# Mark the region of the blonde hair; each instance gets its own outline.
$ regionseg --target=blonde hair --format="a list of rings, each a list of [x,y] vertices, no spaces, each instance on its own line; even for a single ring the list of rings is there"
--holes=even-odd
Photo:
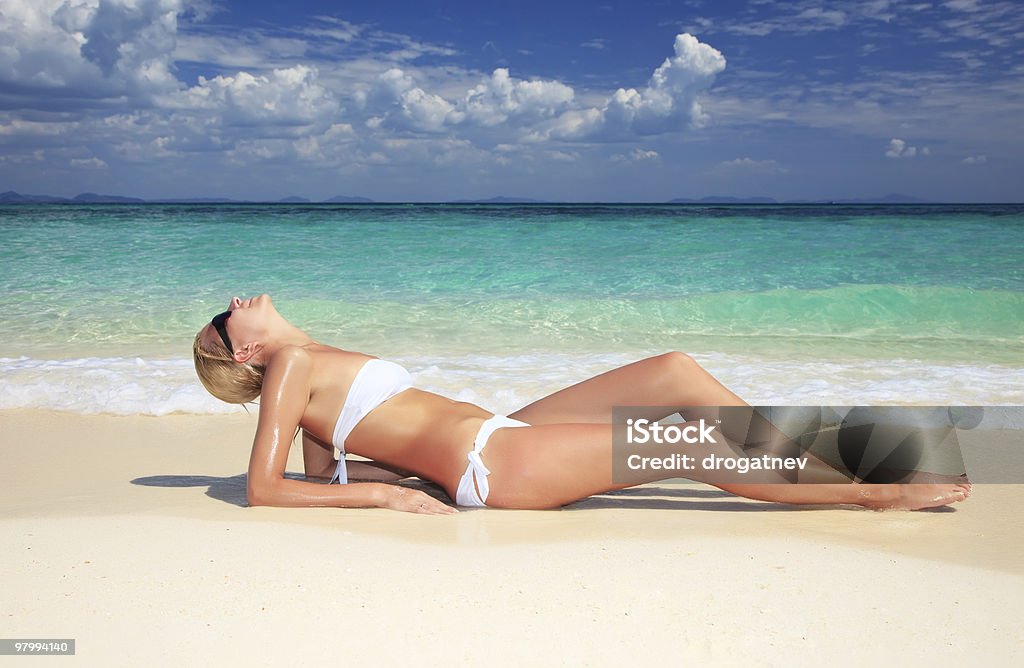
[[[253,364],[236,362],[223,346],[205,347],[202,340],[203,328],[195,337],[193,348],[195,369],[202,384],[213,396],[228,403],[241,404],[251,402],[260,395],[266,366]]]

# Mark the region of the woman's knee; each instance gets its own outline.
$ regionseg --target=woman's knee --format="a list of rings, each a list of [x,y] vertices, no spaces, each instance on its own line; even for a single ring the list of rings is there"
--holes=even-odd
[[[662,354],[655,358],[659,363],[665,372],[675,376],[680,375],[692,374],[695,371],[701,369],[700,365],[691,357],[687,354],[679,351],[671,351]]]
[[[678,351],[670,351],[655,358],[658,365],[658,375],[661,379],[661,394],[665,403],[670,404],[689,405],[693,403],[699,403],[699,395],[695,394],[701,385],[705,372],[695,360],[685,353]]]

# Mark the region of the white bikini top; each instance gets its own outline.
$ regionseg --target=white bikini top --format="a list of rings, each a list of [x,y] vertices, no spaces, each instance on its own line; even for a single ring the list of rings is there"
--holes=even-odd
[[[348,482],[344,444],[351,432],[364,417],[381,404],[402,391],[411,387],[411,376],[407,370],[394,362],[378,359],[370,359],[361,368],[353,381],[335,427],[332,440],[333,444],[340,452],[340,456],[336,471],[329,484],[336,480],[343,485]]]

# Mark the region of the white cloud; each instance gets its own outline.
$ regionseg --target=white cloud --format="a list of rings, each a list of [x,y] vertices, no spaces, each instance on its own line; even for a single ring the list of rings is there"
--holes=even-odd
[[[672,55],[653,70],[645,86],[615,90],[573,87],[557,79],[519,78],[504,66],[485,74],[449,64],[409,62],[422,55],[448,56],[455,50],[323,16],[299,27],[247,28],[229,33],[222,27],[191,23],[217,9],[209,0],[0,0],[0,109],[0,130],[5,162],[49,160],[59,170],[97,170],[129,164],[132,170],[111,169],[114,175],[171,169],[216,175],[208,187],[220,185],[225,166],[270,163],[266,169],[296,164],[347,173],[418,165],[475,166],[484,171],[496,164],[582,163],[593,147],[568,148],[566,142],[625,141],[702,126],[708,120],[697,98],[726,66],[721,52],[685,33],[675,37]],[[623,157],[631,162],[658,161],[658,151],[634,149]],[[416,143],[400,148],[389,140],[414,139]],[[91,157],[96,146],[107,146],[101,157]]]
[[[186,33],[178,35],[173,56],[175,61],[199,63],[229,69],[239,68],[262,69],[286,66],[292,60],[303,57],[308,52],[308,44],[301,38],[269,35],[258,31],[240,31],[229,34],[220,34],[208,31],[194,29]]]
[[[821,2],[805,7],[807,3],[792,2],[788,3],[775,3],[781,6],[773,10],[774,17],[768,18],[758,13],[758,9],[748,9],[745,16],[733,16],[727,21],[719,23],[709,17],[699,17],[694,20],[702,32],[729,32],[746,36],[763,37],[778,32],[786,32],[800,35],[842,28],[850,22],[851,18],[847,11],[834,9],[827,10],[820,7]],[[871,2],[852,6],[847,9],[858,13],[862,12],[871,19],[887,21],[893,17],[888,11],[888,3]]]
[[[579,46],[586,48],[590,48],[598,50],[603,50],[607,48],[607,40],[602,38],[595,38],[583,43]]]
[[[636,163],[648,161],[655,162],[660,160],[660,156],[658,152],[654,150],[647,150],[635,148],[628,154],[615,154],[610,158],[612,162],[623,163]]]
[[[888,23],[895,17],[895,12],[889,0],[868,0],[860,3],[860,10],[868,17]]]
[[[524,134],[521,139],[527,143],[546,142],[553,137],[566,140],[579,139],[587,139],[595,135],[601,128],[604,122],[604,109],[588,108],[586,109],[572,109],[561,114],[556,118],[533,129]]]
[[[837,10],[825,10],[818,7],[812,7],[803,10],[794,17],[799,21],[803,20],[813,24],[837,28],[847,24],[847,17],[845,12]]]
[[[916,148],[907,146],[905,141],[894,137],[890,142],[889,146],[885,153],[886,157],[893,158],[908,158],[916,156]]]
[[[403,93],[401,97],[402,115],[409,120],[412,127],[423,130],[430,131],[440,130],[450,118],[453,123],[459,122],[462,117],[449,102],[440,96],[427,93],[419,88],[413,88]]]
[[[697,100],[698,94],[709,87],[717,74],[725,68],[725,59],[720,52],[688,34],[679,34],[674,41],[674,57],[667,58],[653,73],[644,89],[619,89],[606,100],[602,107],[573,107],[575,92],[570,86],[554,80],[525,80],[513,78],[507,68],[498,68],[486,79],[457,99],[429,92],[415,82],[412,75],[399,68],[392,68],[380,75],[372,89],[356,96],[357,101],[368,117],[367,126],[373,129],[384,127],[409,131],[436,132],[457,126],[485,128],[510,126],[524,128],[519,140],[530,143],[553,139],[572,140],[596,140],[665,133],[704,125],[708,119]]]
[[[327,16],[314,16],[314,20],[327,26],[314,26],[303,30],[303,33],[314,36],[322,36],[337,41],[348,43],[353,41],[360,37],[365,31],[363,27],[335,17]]]
[[[251,164],[255,162],[281,159],[291,155],[294,147],[291,142],[281,139],[253,138],[255,139],[243,139],[235,143],[231,149],[225,152],[225,157],[229,164],[242,166]]]
[[[303,136],[293,142],[293,148],[298,158],[305,160],[323,160],[325,157],[322,151],[317,137],[313,136]]]
[[[674,43],[674,56],[667,59],[653,72],[644,90],[619,88],[600,108],[570,109],[548,123],[540,125],[524,138],[528,141],[543,141],[551,138],[569,140],[597,140],[660,134],[705,125],[708,119],[697,99],[698,95],[712,84],[716,75],[726,67],[726,60],[720,52],[685,32],[676,36]]]
[[[901,33],[931,42],[954,42],[962,38],[985,41],[994,45],[1011,46],[1019,40],[1021,20],[1024,16],[1024,5],[1014,0],[1004,0],[981,2],[977,0],[953,0],[943,3],[891,2],[887,0],[834,0],[824,3],[819,0],[788,0],[761,4],[772,6],[764,10],[752,2],[744,9],[730,12],[727,18],[698,17],[691,19],[689,24],[702,34],[730,33],[751,37],[766,37],[781,33],[803,35],[854,28],[869,31],[873,38],[880,34],[874,27],[880,22],[903,27]]]
[[[396,133],[457,134],[485,146],[498,142],[535,143],[554,139],[598,141],[680,131],[705,124],[707,118],[696,98],[726,65],[721,53],[687,33],[676,36],[673,55],[655,69],[645,88],[621,88],[610,95],[588,90],[582,103],[572,87],[558,80],[514,78],[508,68],[498,68],[485,77],[456,68],[386,65],[426,54],[445,56],[457,53],[448,46],[421,43],[405,35],[384,32],[330,17],[313,17],[308,25],[295,28],[245,29],[232,33],[188,23],[184,17],[202,18],[216,12],[209,0],[1,0],[0,29],[7,39],[0,49],[0,105],[14,89],[38,92],[20,95],[7,106],[29,105],[44,110],[73,108],[77,118],[132,118],[120,135],[103,122],[93,123],[125,159],[167,158],[206,149],[269,158],[289,149],[305,160],[324,154],[322,133],[339,124],[348,128],[347,141],[369,141]],[[0,135],[63,134],[64,126],[16,120],[4,124],[0,118]],[[206,64],[208,70],[189,85],[175,76],[176,61]],[[336,57],[350,49],[367,56],[338,60],[324,59],[324,52]],[[315,141],[297,142],[299,132],[319,138]],[[594,40],[589,46],[604,46],[604,40]]]
[[[978,0],[951,0],[944,3],[945,6],[956,11],[973,12],[978,10]]]
[[[788,173],[788,169],[779,164],[776,160],[769,159],[763,160],[756,160],[749,157],[734,158],[736,159],[721,162],[716,165],[713,171],[721,173],[734,173],[739,172],[759,174],[781,174]]]
[[[87,159],[71,159],[69,163],[72,168],[97,169],[107,168],[107,163],[101,159],[95,157],[91,157]]]
[[[545,151],[544,156],[553,161],[560,162],[577,162],[580,158],[579,153],[553,150],[549,151]]]
[[[510,118],[531,119],[548,118],[563,110],[573,101],[574,93],[572,88],[557,81],[525,81],[511,78],[507,68],[495,69],[491,77],[467,92],[459,107],[464,112],[468,120],[483,126],[492,126],[507,122]]]
[[[246,72],[240,72],[234,76],[218,76],[210,79],[200,76],[197,85],[179,94],[160,98],[164,105],[171,109],[209,110],[219,114],[225,125],[250,125],[271,123],[277,125],[307,125],[333,118],[339,107],[332,94],[317,82],[317,72],[315,68],[299,65],[286,69],[276,69],[266,75],[255,76]]]
[[[0,154],[0,162],[13,164],[24,165],[43,162],[45,158],[43,150],[39,149],[25,154],[12,154],[10,153]]]
[[[172,72],[172,56],[175,46],[178,16],[189,8],[183,0],[5,0],[0,15],[0,34],[5,35],[4,48],[0,48],[0,83],[42,92],[60,89],[61,95],[33,95],[30,99],[38,109],[65,106],[67,98],[98,99],[122,96],[139,97],[176,88],[179,84]]]
[[[970,165],[974,165],[983,164],[987,162],[987,156],[983,154],[979,154],[966,157],[961,161],[965,164]]]
[[[985,63],[981,56],[986,54],[982,54],[968,51],[951,51],[941,53],[942,56],[960,61],[963,66],[969,69],[976,69],[982,67]],[[990,50],[987,54],[991,54]]]
[[[60,135],[77,127],[74,123],[48,122],[42,122],[12,118],[7,119],[0,119],[0,136]]]
[[[354,140],[356,136],[352,125],[347,123],[333,123],[325,133],[324,137],[336,141],[345,142]]]
[[[433,152],[432,161],[435,165],[461,165],[478,161],[486,154],[466,140],[448,139],[435,143],[437,149]]]
[[[676,37],[674,45],[675,56],[667,59],[653,73],[644,91],[618,89],[603,109],[606,124],[632,130],[638,134],[655,134],[681,128],[687,123],[700,127],[707,119],[695,97],[699,92],[709,87],[718,73],[725,69],[726,61],[720,52],[689,34],[681,34]]]
[[[1020,26],[1024,20],[1024,6],[1020,2],[1002,1],[981,3],[974,0],[955,0],[944,5],[950,12],[950,17],[942,22],[940,31],[930,26],[922,26],[918,32],[930,41],[948,43],[963,39],[983,41],[994,47],[1012,47],[1018,43],[1021,36]]]
[[[381,110],[373,115],[367,125],[372,129],[388,126],[403,129],[430,132],[437,132],[443,130],[446,123],[459,123],[462,119],[462,114],[456,111],[455,106],[439,95],[428,93],[414,83],[413,79],[399,68],[392,68],[380,75],[375,87],[366,98],[366,104]]]
[[[930,149],[926,146],[920,148],[908,145],[904,140],[896,138],[892,138],[885,152],[886,157],[894,159],[913,158],[919,154],[925,156],[930,155]]]
[[[568,106],[574,96],[573,89],[557,81],[526,81],[513,78],[505,68],[495,69],[491,76],[466,92],[461,100],[451,101],[438,94],[428,92],[416,85],[411,76],[399,68],[393,68],[380,75],[373,89],[359,98],[372,118],[374,128],[386,125],[399,128],[431,132],[441,131],[447,126],[463,124],[482,127],[492,127],[509,123],[520,124],[551,117]]]
[[[404,165],[453,165],[457,167],[472,164],[476,165],[489,164],[494,160],[493,154],[477,147],[471,142],[465,139],[449,137],[429,136],[425,137],[413,137],[391,138],[380,141],[381,155],[389,164]]]

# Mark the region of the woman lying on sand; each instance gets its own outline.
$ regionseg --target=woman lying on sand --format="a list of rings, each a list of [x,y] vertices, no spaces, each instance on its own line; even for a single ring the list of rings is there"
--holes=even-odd
[[[333,468],[340,482],[347,482],[345,451],[379,462],[374,469],[402,470],[439,484],[459,506],[534,509],[555,508],[589,496],[630,486],[612,481],[612,406],[623,405],[740,406],[747,405],[684,353],[671,352],[615,369],[557,392],[505,416],[411,387],[409,373],[395,363],[318,343],[279,314],[267,294],[243,300],[234,297],[228,308],[199,331],[194,342],[194,361],[199,378],[210,393],[228,403],[245,403],[260,397],[258,424],[248,469],[247,496],[250,505],[288,506],[379,507],[425,514],[446,514],[458,511],[423,492],[377,481],[335,485],[284,478],[286,459],[297,429],[302,427],[304,464],[308,478],[328,478]],[[748,498],[797,504],[854,504],[875,509],[915,509],[945,505],[968,498],[971,484],[724,484],[703,480],[722,489]],[[679,476],[679,472],[651,470],[640,483]],[[343,452],[339,462],[334,461],[333,448]]]

